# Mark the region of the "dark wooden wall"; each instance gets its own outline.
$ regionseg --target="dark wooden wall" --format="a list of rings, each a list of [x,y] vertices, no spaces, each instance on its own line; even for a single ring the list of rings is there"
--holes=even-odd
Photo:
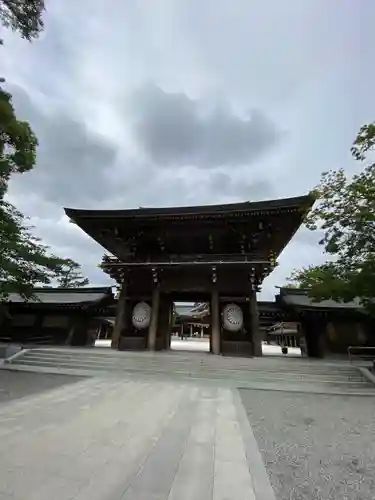
[[[21,344],[50,345],[87,345],[90,341],[87,333],[96,331],[98,323],[85,312],[77,310],[32,310],[28,309],[17,309],[9,310],[9,316],[3,316],[0,326],[0,341],[17,343]]]

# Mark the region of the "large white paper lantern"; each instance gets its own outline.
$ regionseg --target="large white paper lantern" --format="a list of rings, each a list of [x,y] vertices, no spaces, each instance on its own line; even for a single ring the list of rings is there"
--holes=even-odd
[[[151,317],[151,308],[149,304],[145,302],[139,302],[134,306],[132,316],[132,323],[135,328],[139,329],[143,329],[148,327],[150,323]]]
[[[229,331],[234,332],[238,331],[242,328],[243,324],[243,312],[240,306],[236,304],[232,303],[224,306],[223,312],[223,324],[225,329]]]

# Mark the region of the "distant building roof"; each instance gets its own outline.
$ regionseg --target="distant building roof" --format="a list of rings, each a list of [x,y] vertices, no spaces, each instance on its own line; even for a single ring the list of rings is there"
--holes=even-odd
[[[192,304],[176,304],[175,306],[175,310],[178,315],[189,315],[191,310],[192,310],[193,306]]]
[[[296,322],[280,322],[273,325],[269,328],[267,330],[267,334],[270,335],[294,335],[298,334],[298,327]]]
[[[206,304],[201,303],[203,304],[196,305],[190,304],[176,304],[175,307],[176,312],[179,316],[186,317],[191,317],[192,319],[196,318],[200,318],[209,314],[209,306]]]
[[[112,291],[110,287],[99,287],[91,288],[35,288],[34,291],[35,298],[25,299],[18,294],[14,293],[10,294],[7,303],[17,303],[40,304],[62,304],[67,305],[74,304],[78,305],[83,304],[97,303],[106,298],[112,296]]]
[[[191,310],[192,313],[200,313],[204,312],[205,313],[209,312],[209,305],[206,303],[197,303],[199,304],[195,304]]]
[[[315,301],[310,297],[308,295],[308,291],[303,289],[285,288],[280,288],[280,298],[285,305],[294,306],[305,308],[328,309],[350,309],[355,310],[362,309],[359,298],[352,299],[354,300],[347,302],[340,302],[329,299],[330,300],[323,300],[319,302]]]

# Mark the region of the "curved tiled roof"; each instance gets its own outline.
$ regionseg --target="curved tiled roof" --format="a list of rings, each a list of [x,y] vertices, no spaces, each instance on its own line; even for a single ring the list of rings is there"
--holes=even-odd
[[[96,303],[112,295],[112,291],[110,287],[90,287],[85,288],[34,288],[34,297],[27,300],[17,293],[13,293],[9,295],[7,302],[16,303],[45,304],[53,305],[54,304],[73,305]]]
[[[346,302],[341,302],[330,299],[318,301],[315,301],[308,295],[308,291],[304,289],[297,289],[285,287],[280,287],[280,298],[284,304],[293,307],[319,309],[342,309],[361,310],[362,308],[359,298],[354,298],[353,300]]]
[[[73,220],[81,218],[139,218],[176,216],[229,214],[235,212],[256,212],[266,210],[275,210],[304,207],[309,208],[315,202],[312,193],[304,196],[289,198],[268,200],[253,202],[248,201],[240,203],[179,207],[151,208],[145,208],[118,210],[94,210],[65,208],[65,213]]]

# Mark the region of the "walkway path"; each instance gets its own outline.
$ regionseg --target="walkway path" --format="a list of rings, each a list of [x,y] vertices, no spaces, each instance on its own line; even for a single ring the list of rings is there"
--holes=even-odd
[[[101,349],[47,348],[27,351],[10,365],[4,363],[0,375],[0,500],[275,500],[268,473],[279,500],[314,498],[321,500],[345,498],[371,500],[375,486],[372,482],[375,452],[375,427],[373,423],[373,405],[375,389],[356,369],[345,362],[317,361],[298,358],[273,358],[253,359],[220,357],[198,352],[130,353]],[[361,496],[347,495],[346,475],[350,473],[352,492],[361,491]],[[261,446],[260,454],[253,432]],[[328,494],[326,485],[334,485]],[[328,483],[324,478],[335,478]]]
[[[236,389],[200,386],[166,381],[138,381],[110,378],[91,378],[45,392],[0,405],[0,499],[19,500],[185,500],[274,500],[274,495],[257,446]]]
[[[181,351],[202,352],[209,352],[210,348],[210,344],[209,339],[205,338],[194,338],[188,337],[182,340],[178,337],[172,337],[171,344],[171,350]]]

